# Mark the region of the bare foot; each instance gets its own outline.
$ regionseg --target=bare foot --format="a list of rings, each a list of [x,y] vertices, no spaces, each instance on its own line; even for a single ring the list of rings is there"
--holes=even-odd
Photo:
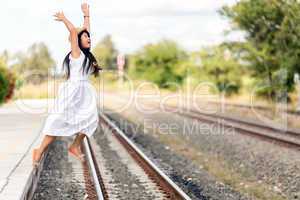
[[[78,146],[72,144],[68,149],[69,153],[72,153],[70,154],[76,157],[76,158],[83,162],[84,160],[84,155],[81,151],[81,148]]]
[[[33,167],[36,167],[39,163],[42,156],[42,153],[39,148],[35,148],[34,150],[33,148],[32,155],[32,163]]]

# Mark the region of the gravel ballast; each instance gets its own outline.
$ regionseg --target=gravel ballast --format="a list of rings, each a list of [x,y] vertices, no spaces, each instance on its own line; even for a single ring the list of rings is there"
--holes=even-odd
[[[183,147],[187,152],[191,149],[196,151],[195,157],[205,157],[210,163],[212,158],[216,158],[216,160],[221,160],[222,164],[219,168],[220,174],[224,163],[231,173],[238,176],[238,178],[231,177],[225,174],[226,179],[225,182],[219,176],[215,177],[210,172],[206,174],[214,180],[222,185],[231,185],[235,188],[234,191],[239,191],[249,198],[254,199],[299,199],[300,189],[300,159],[299,152],[248,136],[242,135],[237,132],[233,129],[223,129],[215,124],[211,125],[195,120],[190,119],[176,114],[159,111],[153,114],[144,114],[130,107],[122,112],[120,115],[114,114],[109,114],[121,123],[124,129],[131,129],[129,123],[122,119],[124,117],[137,124],[141,127],[148,127],[141,131],[133,130],[132,139],[141,144],[144,137],[156,138],[156,134],[153,134],[148,128],[156,129],[164,127],[173,127],[173,130],[160,131],[161,135],[165,131],[164,137],[168,138],[171,141],[176,138],[182,141]],[[205,173],[206,169],[203,169],[203,165],[196,166],[201,173]],[[162,151],[157,151],[157,158],[161,159]],[[150,152],[154,145],[148,145]],[[204,180],[202,177],[198,180]],[[209,196],[215,192],[212,192]]]
[[[70,138],[59,138],[49,145],[49,152],[45,160],[44,167],[41,173],[40,180],[38,181],[38,185],[34,195],[34,200],[72,200],[81,200],[85,198],[85,192],[83,175],[78,173],[74,173],[74,171],[80,171],[81,163],[74,158],[69,156],[67,152],[67,141],[70,141]]]
[[[155,136],[155,134],[146,133],[142,133],[143,129],[138,129],[140,128],[128,120],[116,113],[110,113],[109,117],[115,121],[122,130],[126,133],[128,137],[132,139],[152,161],[156,164],[180,187],[193,199],[206,199],[231,200],[235,200],[251,199],[235,191],[230,187],[218,181],[204,170],[199,170],[201,169],[188,159],[182,156],[178,155],[174,152],[168,147],[161,143]]]
[[[160,200],[164,199],[164,195],[159,189],[154,182],[150,180],[145,172],[139,167],[134,159],[130,155],[127,151],[112,134],[107,128],[104,127],[99,129],[94,136],[95,142],[93,142],[94,150],[97,161],[104,180],[104,184],[108,189],[108,195],[109,199],[128,200],[128,199],[133,200],[147,199],[148,200]]]

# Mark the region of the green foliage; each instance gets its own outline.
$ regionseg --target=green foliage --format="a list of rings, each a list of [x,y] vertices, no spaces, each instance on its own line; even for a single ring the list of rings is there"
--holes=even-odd
[[[244,59],[248,62],[251,69],[258,82],[268,89],[262,91],[260,94],[267,95],[274,100],[280,88],[280,93],[286,94],[294,89],[293,77],[295,73],[300,71],[300,42],[298,39],[300,35],[300,3],[296,0],[241,0],[231,7],[223,7],[220,11],[221,14],[229,18],[236,26],[235,28],[242,30],[246,33],[246,42],[240,46],[242,51],[244,52]]]
[[[26,53],[24,53],[20,52],[15,55],[15,57],[17,61],[12,67],[13,71],[19,75],[23,79],[29,82],[35,83],[39,83],[47,78],[49,74],[49,68],[54,67],[55,63],[51,56],[47,46],[43,43],[35,43],[29,47]]]
[[[4,62],[1,59],[0,62],[0,104],[1,104],[8,98],[6,98],[9,93],[9,81],[7,76],[8,72]]]
[[[150,44],[146,45],[131,57],[130,60],[129,74],[133,77],[146,80],[153,82],[162,88],[169,88],[173,89],[178,85],[182,84],[183,81],[186,76],[188,66],[187,62],[188,56],[183,49],[182,49],[173,41],[165,39],[155,44]]]
[[[105,69],[117,69],[116,59],[118,53],[115,47],[110,35],[106,35],[100,42],[98,42],[92,51],[95,56],[95,57],[99,63],[99,65]]]
[[[1,54],[0,56],[0,60],[1,60],[5,63],[7,63],[8,62],[10,58],[10,54],[9,54],[8,50],[4,50]]]
[[[8,82],[3,75],[3,74],[0,73],[0,104],[2,104],[4,102],[5,98],[6,94],[7,96],[8,90]]]
[[[225,46],[219,45],[221,46],[212,47],[202,50],[199,54],[201,58],[201,68],[200,72],[206,76],[206,80],[209,81],[215,85],[218,91],[223,93],[228,96],[238,92],[242,85],[241,76],[243,71],[242,66],[234,56],[230,52]]]

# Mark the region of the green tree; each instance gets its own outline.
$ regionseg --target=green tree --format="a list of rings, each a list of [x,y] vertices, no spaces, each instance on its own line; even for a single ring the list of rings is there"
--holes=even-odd
[[[147,80],[156,83],[159,87],[166,88],[174,88],[169,83],[181,84],[186,76],[186,69],[187,65],[184,64],[188,57],[185,51],[178,46],[174,41],[165,39],[155,44],[148,44],[139,50],[132,56],[130,57],[129,72],[130,75],[136,78]]]
[[[51,56],[47,46],[43,43],[42,42],[40,43],[36,43],[30,46],[27,51],[26,53],[20,52],[18,52],[15,56],[15,57],[17,61],[16,63],[12,65],[12,69],[23,78],[25,78],[27,82],[39,83],[43,80],[45,80],[48,76],[50,71],[49,69],[55,65],[55,62]]]
[[[9,92],[9,81],[7,76],[8,72],[8,70],[6,65],[0,58],[0,104],[4,103]]]
[[[7,64],[10,58],[10,55],[8,51],[6,50],[4,50],[0,56],[0,60],[1,58],[5,64],[6,63]]]
[[[244,59],[248,62],[253,74],[259,83],[265,86],[261,91],[261,95],[267,95],[274,100],[279,96],[277,91],[281,91],[280,94],[286,96],[288,92],[294,89],[293,79],[294,73],[300,71],[300,42],[298,39],[300,35],[300,3],[296,0],[241,0],[232,6],[225,6],[220,11],[221,14],[231,20],[235,26],[233,30],[239,29],[246,33],[246,40],[239,48],[244,52]]]
[[[224,46],[220,45],[220,46],[211,47],[204,49],[199,53],[201,60],[201,64],[200,73],[203,73],[207,81],[211,81],[216,87],[218,91],[223,93],[228,96],[235,93],[238,93],[241,87],[242,83],[241,79],[243,73],[242,66],[239,61],[229,50],[229,49]]]
[[[98,42],[92,51],[100,65],[102,67],[105,69],[116,69],[117,67],[116,60],[118,52],[117,51],[112,40],[110,35],[106,35],[100,42]]]

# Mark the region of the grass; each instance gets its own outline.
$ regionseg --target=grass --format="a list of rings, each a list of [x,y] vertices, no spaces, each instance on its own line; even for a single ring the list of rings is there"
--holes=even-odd
[[[91,77],[91,80],[96,88],[101,91],[101,90],[115,92],[130,92],[131,88],[135,90],[139,88],[139,92],[151,91],[152,89],[152,94],[157,89],[159,90],[160,94],[165,95],[171,93],[176,93],[175,91],[171,91],[167,89],[157,88],[151,84],[145,84],[145,81],[138,80],[134,80],[119,82],[117,78],[114,74],[106,74],[98,78]],[[15,99],[22,98],[53,98],[55,94],[58,87],[59,83],[63,81],[61,78],[56,80],[48,80],[38,85],[28,84],[23,85],[19,90],[15,90]],[[214,100],[219,101],[222,99],[217,95],[211,94],[208,90],[209,88],[202,87],[201,90],[195,88],[198,85],[191,85],[190,90],[189,90],[184,85],[181,91],[183,95],[191,94],[195,91],[195,94],[199,95],[201,99],[205,100],[207,97],[207,100],[211,100],[214,95]],[[241,103],[250,104],[251,97],[247,91],[243,90],[240,94],[231,96],[226,98],[226,102],[237,103]],[[289,106],[291,109],[295,109],[297,102],[297,96],[296,92],[290,94],[291,100],[292,100]],[[265,106],[270,105],[270,101],[265,100],[260,98],[253,98],[256,104]]]
[[[96,89],[98,93],[109,92],[114,92],[118,94],[123,94],[128,95],[132,94],[137,93],[137,95],[147,94],[158,94],[162,97],[166,97],[168,94],[172,94],[177,93],[165,89],[161,89],[155,88],[154,84],[145,84],[145,81],[134,80],[130,81],[119,82],[117,78],[114,74],[106,74],[99,78],[91,77],[91,80]],[[38,85],[28,84],[23,85],[22,87],[14,92],[13,100],[25,98],[28,99],[35,98],[33,99],[46,98],[54,98],[57,94],[57,90],[59,85],[63,80],[49,80]],[[174,105],[178,105],[179,102],[186,102],[185,97],[192,92],[196,92],[199,96],[196,103],[200,105],[199,103],[208,100],[216,100],[217,104],[221,100],[218,95],[216,95],[209,93],[208,88],[203,87],[199,90],[195,90],[196,85],[192,86],[190,92],[184,87],[181,92],[182,96],[178,98],[172,97],[168,99],[167,103]],[[274,110],[269,112],[255,110],[258,114],[271,120],[275,123],[286,123],[281,121],[283,116],[284,117],[283,113],[277,110],[277,114]],[[250,105],[251,103],[249,94],[243,90],[241,94],[226,98],[226,102],[233,103],[241,103]],[[240,115],[240,108],[226,106],[226,112],[235,115]],[[290,95],[292,100],[292,101],[289,105],[289,109],[295,109],[297,104],[297,95],[294,93]],[[290,117],[288,119],[288,125],[296,128],[300,128],[300,126],[297,119]],[[252,119],[258,120],[252,109],[244,110],[245,117]],[[256,98],[254,103],[260,105],[266,106],[270,105],[274,105],[267,101],[262,99]],[[220,109],[220,105],[216,104],[215,107]],[[191,97],[190,100],[194,100]]]
[[[40,84],[30,84],[32,83],[22,85],[20,88],[15,90],[14,93],[13,99],[37,99],[50,98],[54,98],[57,93],[59,85],[63,80],[56,79],[54,80],[50,80],[43,82]]]

